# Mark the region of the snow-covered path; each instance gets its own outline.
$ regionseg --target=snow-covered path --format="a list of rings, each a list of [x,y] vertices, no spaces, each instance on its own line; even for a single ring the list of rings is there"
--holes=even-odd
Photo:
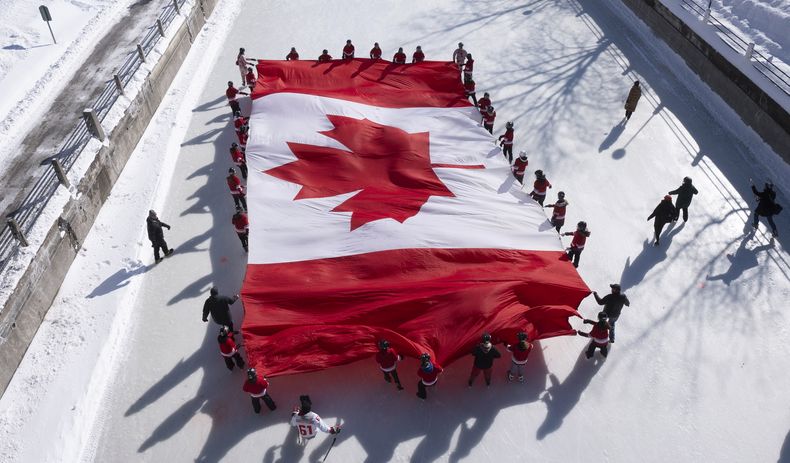
[[[782,242],[770,243],[762,228],[755,234],[745,234],[753,205],[748,179],[772,178],[782,192],[778,201],[788,205],[790,170],[616,0],[377,2],[301,2],[296,16],[292,4],[225,0],[212,18],[213,38],[197,42],[181,78],[135,157],[151,159],[160,183],[138,190],[145,162],[128,167],[86,244],[45,324],[0,404],[0,436],[16,440],[18,453],[0,453],[11,461],[62,460],[59,445],[81,433],[87,436],[65,454],[98,461],[314,461],[322,457],[331,440],[320,437],[302,453],[285,421],[299,394],[311,394],[317,411],[332,423],[342,419],[346,428],[329,457],[335,461],[771,461],[790,455],[786,439],[790,417],[784,388],[788,383],[790,267]],[[448,59],[459,39],[475,55],[478,92],[489,91],[498,114],[497,127],[516,121],[516,149],[530,153],[530,172],[541,167],[555,186],[548,199],[565,190],[570,202],[568,224],[585,219],[593,231],[579,269],[590,287],[603,293],[611,282],[621,281],[632,303],[618,322],[618,339],[608,360],[586,361],[581,337],[545,340],[531,355],[525,385],[504,383],[505,360],[495,366],[497,380],[490,388],[466,389],[467,360],[453,364],[424,404],[413,397],[415,362],[406,360],[400,369],[408,390],[399,394],[382,381],[371,361],[317,373],[273,379],[271,392],[280,409],[255,416],[241,388],[243,374],[227,372],[215,348],[215,325],[200,322],[201,305],[211,284],[232,295],[240,286],[245,258],[230,225],[232,203],[223,180],[230,160],[226,150],[233,137],[222,92],[226,81],[237,77],[233,61],[238,46],[246,46],[249,56],[277,59],[295,45],[304,58],[315,58],[324,47],[336,53],[348,37],[362,54],[377,40],[388,57],[401,45],[408,52],[421,44],[429,59]],[[666,230],[659,248],[651,247],[652,224],[644,221],[658,201],[688,174],[700,192],[691,205],[691,221]],[[151,206],[174,228],[165,235],[178,252],[157,267],[144,266],[152,261],[142,230],[130,232]],[[622,103],[633,79],[643,82],[643,98],[628,124],[622,124]],[[58,420],[52,444],[34,439],[45,419]],[[579,310],[592,317],[598,308],[590,297]],[[80,354],[87,349],[99,358],[96,369]],[[790,231],[786,213],[777,222],[785,237]],[[235,11],[243,12],[232,25],[236,33],[225,34]],[[80,396],[93,371],[88,401]],[[59,357],[56,335],[67,348]],[[115,238],[123,249],[108,250]],[[86,338],[69,348],[68,339]],[[128,235],[142,243],[128,245]]]

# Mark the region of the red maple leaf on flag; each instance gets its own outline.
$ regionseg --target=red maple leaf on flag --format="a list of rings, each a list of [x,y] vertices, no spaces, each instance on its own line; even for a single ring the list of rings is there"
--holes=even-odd
[[[454,195],[435,174],[433,167],[483,168],[483,166],[436,165],[431,163],[429,148],[429,132],[409,133],[399,128],[380,124],[367,120],[335,115],[326,115],[335,128],[320,133],[341,143],[349,150],[290,142],[286,143],[298,160],[264,171],[270,175],[303,186],[294,199],[330,197],[353,192],[358,192],[334,208],[332,212],[351,212],[351,231],[374,220],[390,218],[402,223],[407,219],[417,214],[424,203],[432,196],[454,197]]]

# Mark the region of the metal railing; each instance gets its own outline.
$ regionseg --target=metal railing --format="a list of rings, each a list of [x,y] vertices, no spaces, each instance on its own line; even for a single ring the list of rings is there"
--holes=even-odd
[[[19,250],[49,201],[61,183],[54,168],[47,166],[35,182],[33,186],[15,210],[8,215],[0,233],[0,273],[5,271],[9,263]],[[103,121],[110,110],[143,62],[163,37],[163,34],[176,18],[187,0],[170,0],[160,13],[156,23],[149,27],[137,42],[136,47],[127,57],[114,76],[108,82],[92,106],[99,121]],[[85,120],[82,118],[64,141],[55,155],[49,160],[57,160],[67,173],[73,166],[91,139],[92,135]]]
[[[710,2],[706,0],[680,0],[681,6],[688,11],[697,15],[708,22],[716,29],[716,33],[724,43],[750,61],[754,68],[763,75],[787,95],[790,95],[790,75],[773,63],[773,57],[767,57],[755,49],[753,44],[741,37],[737,31],[732,30],[715,17],[710,10]]]

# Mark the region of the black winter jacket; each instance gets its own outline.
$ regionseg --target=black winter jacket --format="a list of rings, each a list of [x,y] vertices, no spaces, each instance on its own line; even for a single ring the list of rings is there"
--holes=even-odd
[[[148,237],[151,242],[155,244],[164,241],[163,231],[163,227],[170,229],[169,225],[161,221],[157,218],[148,216],[147,221],[147,229]]]
[[[491,348],[488,352],[485,352],[480,344],[478,344],[473,351],[472,354],[474,357],[474,367],[480,369],[488,369],[493,366],[493,362],[496,358],[500,358],[501,356],[500,352],[493,346]]]
[[[688,207],[690,204],[694,195],[698,194],[698,190],[690,183],[685,183],[676,189],[668,192],[668,194],[673,195],[677,194],[676,208],[681,208]]]
[[[648,217],[648,221],[649,220],[655,217],[656,223],[667,223],[671,222],[674,218],[675,214],[675,208],[670,201],[666,200],[662,200],[659,204],[654,210],[652,214]]]
[[[212,318],[217,324],[224,325],[230,325],[232,322],[230,311],[230,305],[234,303],[239,298],[233,297],[233,298],[226,296],[219,295],[215,296],[209,296],[204,303],[203,312],[203,321],[207,321],[207,318],[210,312]]]
[[[624,305],[625,306],[630,306],[630,302],[625,294],[622,293],[618,294],[611,293],[601,298],[594,292],[594,296],[598,304],[604,306],[603,310],[610,319],[619,317]]]
[[[753,184],[751,187],[753,192],[758,198],[758,205],[755,211],[756,214],[760,216],[771,216],[775,214],[775,202],[776,192],[772,189],[766,188],[760,193]]]

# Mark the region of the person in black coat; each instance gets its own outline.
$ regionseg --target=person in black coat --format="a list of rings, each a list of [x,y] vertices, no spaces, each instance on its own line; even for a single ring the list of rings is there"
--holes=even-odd
[[[210,295],[204,303],[202,321],[208,322],[208,315],[211,314],[212,320],[220,325],[227,326],[231,332],[234,331],[234,327],[230,311],[230,305],[236,302],[239,298],[238,294],[231,297],[219,295],[217,287],[212,287],[210,291]]]
[[[654,210],[652,214],[646,219],[649,221],[654,218],[655,246],[659,246],[659,237],[663,227],[674,219],[676,212],[675,208],[672,204],[672,200],[671,196],[667,195],[664,198]]]
[[[692,179],[689,177],[684,177],[682,185],[676,189],[668,192],[669,195],[678,195],[675,204],[675,215],[673,221],[677,221],[681,210],[683,213],[683,221],[687,223],[688,217],[688,208],[694,195],[698,194],[698,190],[692,185]]]
[[[500,352],[492,345],[490,334],[484,333],[480,343],[473,349],[472,354],[474,358],[472,371],[468,381],[469,388],[471,387],[475,379],[482,370],[484,374],[486,385],[490,387],[491,379],[491,373],[494,360],[501,357]]]
[[[760,216],[765,216],[771,228],[773,236],[778,236],[778,231],[776,225],[773,220],[773,215],[777,214],[781,208],[775,203],[776,193],[772,182],[766,182],[764,190],[761,192],[757,190],[754,184],[751,185],[751,189],[758,199],[758,204],[754,212],[753,227],[757,229]]]
[[[146,220],[148,237],[152,244],[154,251],[155,262],[158,263],[164,259],[160,255],[160,248],[164,253],[165,257],[170,256],[174,251],[173,249],[169,249],[163,235],[163,227],[168,229],[172,228],[167,224],[159,220],[155,211],[150,209],[148,219]]]
[[[615,338],[615,325],[621,313],[624,306],[630,306],[630,302],[627,297],[622,291],[620,284],[614,283],[610,285],[611,293],[601,298],[594,290],[593,295],[598,304],[603,306],[603,312],[608,316],[608,322],[610,326],[609,335],[610,342],[614,344]]]

